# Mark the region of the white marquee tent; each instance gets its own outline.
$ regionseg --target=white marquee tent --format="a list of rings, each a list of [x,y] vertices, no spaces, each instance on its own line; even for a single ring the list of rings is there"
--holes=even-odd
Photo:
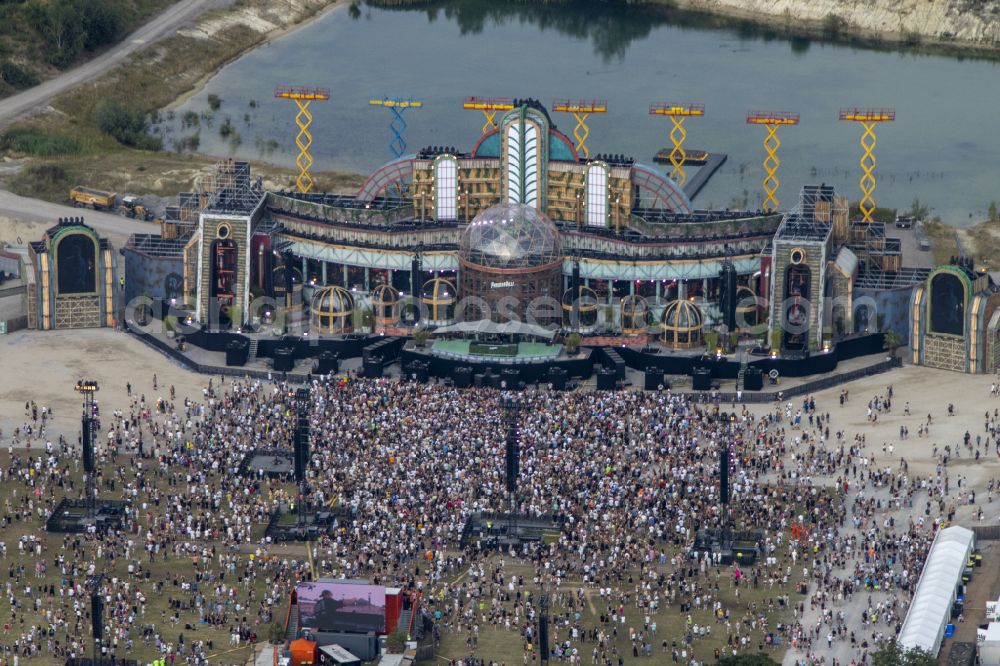
[[[899,643],[904,649],[921,648],[937,656],[945,630],[950,618],[950,612],[963,571],[974,547],[974,533],[968,529],[957,525],[939,531],[933,542],[918,583],[915,594],[899,635]]]

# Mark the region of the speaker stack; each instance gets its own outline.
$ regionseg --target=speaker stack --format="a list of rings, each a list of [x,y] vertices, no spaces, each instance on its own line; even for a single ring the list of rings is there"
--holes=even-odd
[[[646,369],[644,377],[644,390],[651,391],[661,390],[667,388],[665,381],[665,376],[664,372],[655,366],[651,366]]]
[[[556,367],[550,367],[548,371],[548,382],[553,390],[561,391],[566,390],[567,382],[567,372],[564,368]]]
[[[763,374],[761,369],[752,366],[747,368],[744,374],[743,386],[744,390],[753,391],[759,391],[763,389]]]
[[[695,367],[692,374],[693,384],[693,390],[700,391],[706,391],[711,390],[711,372],[708,368],[700,367]]]
[[[453,380],[455,388],[463,389],[470,388],[472,384],[472,368],[468,366],[456,366],[453,371]]]
[[[241,339],[233,339],[226,345],[226,365],[231,367],[234,366],[242,366],[246,364],[249,354],[249,343]]]
[[[378,378],[382,376],[383,368],[382,356],[371,356],[363,361],[363,377],[368,378]]]
[[[302,483],[305,478],[305,471],[308,465],[309,449],[309,443],[311,430],[308,418],[308,407],[300,407],[297,419],[297,423],[294,436],[294,470],[295,478],[297,483]]]
[[[82,447],[84,471],[88,474],[94,473],[96,469],[94,457],[94,444],[93,440],[94,432],[94,426],[93,419],[89,417],[83,417],[82,422]]]
[[[92,634],[95,641],[99,641],[103,640],[103,599],[99,593],[91,593]]]
[[[411,364],[411,374],[417,382],[426,383],[429,379],[429,366],[427,362],[420,361],[416,361]]]
[[[504,368],[500,374],[502,380],[506,385],[506,389],[513,390],[519,388],[520,380],[520,374],[519,370],[512,368]]]
[[[329,375],[339,372],[339,354],[331,351],[322,351],[317,358],[316,374],[323,375]]]
[[[549,652],[548,618],[547,614],[543,613],[540,618],[539,623],[539,645],[541,658],[548,664],[550,651]]]
[[[597,390],[606,391],[614,391],[617,387],[617,376],[616,371],[612,368],[606,368],[602,366],[597,373]]]
[[[293,350],[290,348],[281,348],[274,351],[273,364],[273,370],[279,372],[288,372],[294,369],[294,363]]]
[[[728,441],[723,441],[722,448],[720,455],[720,497],[723,504],[728,506],[730,498],[729,473],[730,471],[730,445]]]
[[[517,489],[517,480],[519,473],[519,437],[515,426],[512,426],[508,431],[506,442],[506,454],[505,458],[506,466],[506,488],[508,493],[514,493]]]

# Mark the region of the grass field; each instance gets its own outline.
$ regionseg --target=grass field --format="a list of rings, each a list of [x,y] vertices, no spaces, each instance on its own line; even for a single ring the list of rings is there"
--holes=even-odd
[[[195,593],[181,591],[181,583],[193,581],[198,573],[218,568],[218,561],[208,563],[187,555],[149,562],[141,547],[131,560],[110,556],[107,549],[98,557],[93,543],[85,543],[86,561],[94,561],[107,577],[135,581],[147,600],[146,609],[133,626],[153,625],[166,642],[177,644],[181,633],[188,644],[195,640],[212,641],[210,664],[244,664],[251,656],[251,646],[232,649],[229,645],[229,627],[199,624],[199,612],[193,608],[171,609],[171,599],[189,604]],[[618,632],[609,642],[630,664],[632,656],[629,629],[641,630],[647,615],[657,626],[656,634],[648,637],[654,648],[650,663],[663,663],[670,658],[670,646],[682,646],[692,626],[711,627],[711,634],[695,638],[687,656],[712,660],[715,650],[725,648],[726,626],[715,622],[708,607],[681,613],[679,606],[662,599],[658,611],[650,613],[636,608],[634,602],[625,604],[625,623],[602,625],[607,633]],[[758,617],[765,614],[770,625],[790,619],[790,611],[778,607],[776,599],[788,594],[794,604],[798,599],[789,585],[768,585],[764,574],[759,588],[732,586],[732,567],[721,567],[697,579],[717,588],[713,599],[729,610],[731,624],[744,623],[743,635],[749,632],[754,640],[745,650],[762,649],[778,659],[783,648],[757,646],[763,630]],[[69,555],[62,535],[44,533],[36,505],[35,516],[15,518],[2,534],[8,550],[3,564],[9,568],[23,565],[25,572],[17,583],[60,588],[66,582],[54,563],[59,554]],[[516,629],[495,628],[477,616],[479,631],[476,649],[468,648],[469,625],[459,628],[445,611],[439,657],[458,658],[474,653],[477,657],[517,664],[524,660],[524,645]],[[237,558],[239,565],[224,582],[239,587],[241,602],[252,592],[250,619],[254,619],[256,602],[276,590],[259,563],[250,565],[251,546],[244,546]],[[0,639],[5,644],[32,625],[46,626],[45,613],[60,606],[58,593],[54,599],[44,596],[39,608],[19,611],[9,636]],[[602,612],[610,614],[609,606],[592,586],[585,587],[586,604],[580,609],[579,623],[585,630],[599,626]],[[41,557],[49,568],[42,578],[34,578],[35,554],[18,553],[17,540],[26,535],[40,537],[45,546]],[[550,609],[552,644],[568,639],[570,614],[555,603]],[[0,507],[18,507],[25,501],[24,484],[7,480],[0,484]],[[532,564],[505,557],[504,576],[519,575],[530,581],[536,574]],[[143,643],[136,629],[132,635],[136,645],[128,656],[146,664],[157,655],[152,643]],[[307,554],[303,543],[271,548],[270,557],[303,560]],[[556,588],[545,590],[554,600],[559,591],[576,591],[581,585],[580,579],[567,578]],[[275,621],[283,622],[288,597],[283,593],[276,595],[272,610]],[[615,584],[616,589],[633,595],[642,573],[634,570],[632,579]],[[130,458],[120,457],[103,468],[130,470]],[[593,643],[573,640],[588,664]],[[149,516],[162,515],[152,505],[140,513],[139,523],[145,528]],[[44,654],[31,659],[30,663],[62,663]],[[76,472],[71,496],[78,494],[83,478]],[[260,573],[252,579],[243,575],[245,567],[255,566]],[[160,480],[156,485],[162,493],[179,490]],[[0,451],[0,465],[10,468],[10,454]],[[83,619],[81,639],[89,636],[89,620]],[[453,578],[458,584],[469,582],[465,571]],[[268,626],[257,627],[262,642],[268,637]],[[321,548],[316,559],[337,559]],[[106,498],[120,498],[120,484],[118,493],[104,488]],[[254,541],[261,537],[265,525],[255,525]],[[495,554],[487,560],[487,570],[501,558]],[[202,581],[202,592],[212,589],[213,581]],[[166,582],[161,592],[154,591],[155,581]],[[119,484],[132,478],[128,475],[115,475]],[[51,500],[53,506],[65,492],[59,490]],[[219,542],[203,541],[201,545],[221,547]],[[656,569],[669,573],[673,567],[661,566]],[[677,549],[666,549],[667,558],[675,554]],[[131,575],[128,570],[129,564],[139,568]],[[529,583],[525,590],[542,591]],[[661,645],[665,639],[669,647],[664,654]],[[430,602],[431,611],[442,607]],[[504,604],[511,612],[514,603]]]
[[[710,609],[694,609],[690,612],[681,612],[678,604],[669,605],[661,602],[659,611],[651,613],[637,608],[634,603],[626,605],[625,623],[600,625],[600,614],[608,612],[608,603],[602,600],[597,589],[588,586],[585,590],[587,603],[580,614],[580,624],[587,629],[602,626],[607,634],[617,628],[617,637],[610,642],[629,664],[634,663],[629,633],[630,628],[642,631],[647,614],[657,625],[657,632],[651,639],[653,650],[649,663],[670,663],[672,645],[683,646],[685,635],[692,626],[711,627],[711,634],[695,638],[688,650],[688,658],[712,662],[716,648],[725,651],[727,634],[725,623],[717,624]],[[771,626],[791,619],[791,611],[778,608],[776,598],[787,593],[792,604],[803,598],[786,585],[762,586],[756,589],[741,585],[738,599],[732,581],[731,567],[724,567],[710,577],[719,588],[715,599],[730,610],[730,620],[733,625],[740,621],[757,623],[757,613],[765,613]],[[509,665],[523,663],[524,645],[517,632],[481,623],[475,657],[505,662]],[[447,659],[465,657],[474,652],[467,647],[468,628],[461,633],[444,632],[438,655]],[[569,622],[561,610],[554,607],[550,609],[552,644],[567,639]],[[753,652],[764,651],[778,662],[786,646],[766,647],[755,641],[745,649]],[[534,575],[534,570],[528,565],[505,566],[506,574],[522,575],[529,581]],[[589,663],[595,643],[573,640],[573,646],[580,649],[585,663]],[[563,582],[558,590],[574,591],[580,588],[582,581],[569,579]],[[758,639],[763,635],[759,628],[751,634]],[[662,643],[665,639],[668,644],[667,652],[663,652]],[[631,590],[632,586],[622,584],[623,591]]]
[[[191,603],[195,591],[182,591],[181,583],[194,581],[198,573],[219,569],[218,561],[206,562],[189,555],[158,557],[152,563],[140,546],[132,558],[112,557],[106,548],[98,558],[94,542],[84,541],[85,561],[96,563],[96,573],[136,583],[147,600],[145,611],[135,621],[131,635],[135,642],[134,648],[126,655],[123,645],[116,655],[139,660],[144,665],[158,656],[154,644],[143,641],[139,629],[145,625],[154,625],[164,641],[176,646],[182,633],[186,644],[200,640],[214,642],[208,653],[211,664],[244,664],[251,656],[254,648],[245,643],[238,649],[231,648],[229,625],[213,626],[199,622],[199,613]],[[8,633],[0,637],[0,643],[9,645],[20,634],[32,626],[47,626],[46,611],[57,611],[61,604],[58,592],[73,576],[60,573],[55,561],[61,554],[69,558],[71,551],[65,544],[73,542],[73,535],[50,534],[43,531],[44,521],[40,516],[16,518],[3,531],[0,539],[8,548],[0,566],[12,572],[7,579],[19,589],[16,583],[29,584],[36,588],[54,585],[57,591],[55,598],[43,595],[38,610],[23,605],[15,617],[7,611],[0,611],[4,621],[12,625]],[[244,602],[252,593],[253,605],[239,615],[229,608],[230,617],[247,616],[252,622],[256,615],[255,602],[275,593],[275,587],[259,563],[251,565],[251,549],[246,547],[237,555],[238,567],[221,582],[239,588],[239,601]],[[27,497],[22,483],[4,481],[0,486],[0,507],[9,507],[2,513],[11,516],[10,507],[17,507]],[[40,557],[33,553],[20,553],[17,547],[18,539],[29,534],[41,539],[44,549]],[[272,553],[275,557],[304,558],[305,546],[275,548]],[[288,597],[282,593],[273,607],[274,619],[283,623]],[[30,658],[30,663],[61,665],[65,661],[44,653]],[[78,638],[90,642],[90,620],[85,617]],[[48,569],[42,577],[36,577],[34,566],[37,560],[45,560]],[[6,468],[10,466],[10,456],[5,450],[0,455],[0,465]],[[243,576],[247,566],[254,566],[259,572],[255,578]],[[260,626],[256,629],[261,641],[267,640],[268,626]],[[182,601],[190,607],[171,610],[171,599]],[[203,581],[200,588],[208,597],[214,583]],[[220,542],[202,541],[202,546],[222,548]],[[140,512],[139,522],[145,530],[148,521],[144,512]],[[113,464],[128,466],[129,459],[120,456]],[[102,496],[120,500],[120,493],[103,492]],[[75,474],[74,487],[79,490],[83,476]],[[53,506],[65,493],[59,490],[51,500]],[[258,525],[255,531],[255,539],[262,535],[265,525]],[[165,581],[162,591],[157,592],[154,587],[156,581]],[[17,566],[24,566],[24,574],[16,578]],[[62,632],[57,632],[55,639],[64,644]],[[169,488],[164,484],[156,484],[163,493]],[[160,515],[151,504],[149,514]],[[128,570],[130,563],[135,569],[131,575]],[[19,594],[21,605],[27,600]]]

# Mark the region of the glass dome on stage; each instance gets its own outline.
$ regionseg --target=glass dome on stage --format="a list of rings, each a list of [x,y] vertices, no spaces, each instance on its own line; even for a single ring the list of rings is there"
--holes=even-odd
[[[519,204],[508,204],[491,207],[479,213],[463,231],[459,251],[459,293],[464,302],[463,319],[467,321],[490,319],[496,322],[517,321],[547,326],[559,326],[562,317],[561,298],[564,289],[562,272],[563,256],[559,231],[544,213],[530,206]]]
[[[492,207],[478,214],[464,231],[461,241],[459,256],[464,262],[485,268],[506,269],[533,268],[547,265],[562,258],[559,234],[557,229],[544,213],[530,206],[519,204],[506,204]]]

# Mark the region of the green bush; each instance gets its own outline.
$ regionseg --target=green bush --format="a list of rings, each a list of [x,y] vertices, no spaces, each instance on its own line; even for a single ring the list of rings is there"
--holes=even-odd
[[[704,331],[704,338],[706,347],[709,353],[714,352],[719,343],[719,332],[709,329]]]
[[[276,622],[268,625],[267,634],[268,640],[275,645],[282,645],[285,641],[285,628],[280,624]]]
[[[113,99],[102,103],[96,110],[98,125],[102,130],[121,144],[144,150],[150,150],[154,151],[162,149],[162,139],[148,134],[149,125],[145,113],[138,109],[125,106]]]
[[[74,139],[58,135],[49,135],[38,129],[13,129],[0,136],[0,150],[29,155],[45,157],[60,155],[76,154],[82,152],[82,147],[79,142]]]
[[[579,349],[582,339],[580,334],[576,332],[573,332],[566,336],[565,342],[565,346],[568,353],[576,353]]]
[[[35,86],[39,83],[38,77],[32,72],[13,62],[5,61],[0,66],[0,78],[16,90],[21,90]]]
[[[24,17],[45,42],[47,62],[58,67],[65,67],[73,64],[82,52],[96,50],[116,41],[121,37],[125,27],[123,19],[126,9],[120,0],[32,0],[24,4]]]
[[[209,106],[212,111],[217,111],[221,107],[222,99],[216,94],[213,93],[208,95],[207,99]]]
[[[83,46],[85,50],[91,51],[113,43],[119,38],[124,29],[122,17],[124,10],[119,0],[86,0],[86,10],[83,15],[85,36]]]
[[[407,638],[406,634],[401,630],[397,629],[386,637],[386,643],[387,651],[391,653],[402,653],[405,647]]]

